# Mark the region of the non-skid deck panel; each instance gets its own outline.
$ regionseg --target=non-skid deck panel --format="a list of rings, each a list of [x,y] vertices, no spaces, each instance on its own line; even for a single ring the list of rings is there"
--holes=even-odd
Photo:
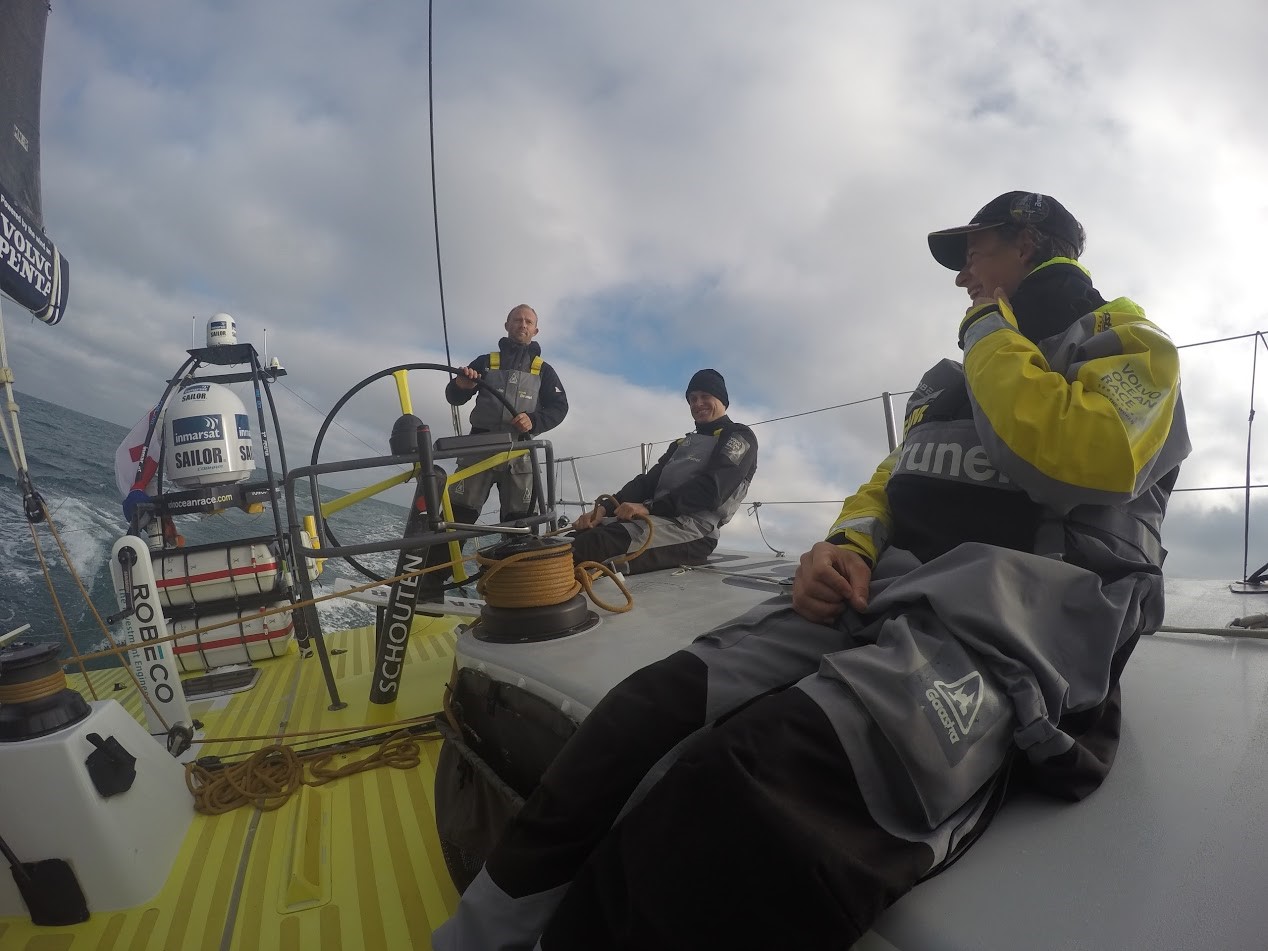
[[[429,932],[450,914],[457,901],[436,836],[433,791],[439,739],[420,738],[421,766],[406,770],[383,767],[302,791],[276,811],[260,813],[248,806],[222,816],[195,816],[166,885],[151,903],[125,911],[96,913],[85,924],[69,928],[38,928],[21,919],[0,919],[0,947],[7,951],[134,951],[381,948],[430,948]],[[327,637],[345,709],[332,712],[316,658],[301,660],[296,652],[259,664],[262,674],[255,689],[195,706],[192,711],[211,736],[274,735],[284,727],[296,731],[376,724],[371,733],[392,733],[391,721],[437,712],[452,662],[451,619],[418,619],[411,640],[398,702],[375,708],[366,702],[373,659],[373,631],[364,627]],[[123,670],[89,672],[100,697],[115,696],[140,720],[142,709],[133,689],[114,690],[114,683],[131,683]],[[205,749],[210,754],[242,753],[268,745],[267,741],[244,741]],[[367,747],[347,757],[335,757],[333,766],[364,757],[376,747]],[[82,687],[82,676],[72,675],[72,686]]]
[[[581,633],[557,639],[524,644],[489,644],[465,632],[459,637],[456,648],[461,665],[485,669],[492,677],[518,683],[558,705],[577,720],[585,716],[612,686],[637,669],[654,662],[691,643],[699,635],[772,598],[787,594],[791,588],[778,582],[793,572],[795,564],[787,559],[778,561],[762,554],[716,553],[707,568],[660,570],[626,579],[634,601],[634,610],[620,615],[597,611],[599,624]],[[604,599],[613,596],[610,582],[599,582],[595,592]]]

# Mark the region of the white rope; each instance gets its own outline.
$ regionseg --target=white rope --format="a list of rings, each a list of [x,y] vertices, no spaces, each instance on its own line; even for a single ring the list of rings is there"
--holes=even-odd
[[[0,414],[0,431],[3,435],[7,451],[19,477],[26,473],[27,465],[18,419],[19,406],[16,402],[12,384],[14,376],[8,362],[4,331],[2,302],[0,302],[0,382],[4,389],[5,403],[4,410],[12,419],[12,435],[11,435],[5,414]]]

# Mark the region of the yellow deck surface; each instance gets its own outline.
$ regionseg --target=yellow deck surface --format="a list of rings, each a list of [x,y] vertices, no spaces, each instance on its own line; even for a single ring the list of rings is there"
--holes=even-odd
[[[430,931],[449,916],[457,901],[435,830],[433,787],[440,739],[420,738],[424,762],[416,769],[379,768],[304,789],[278,810],[261,813],[249,805],[222,816],[195,816],[164,888],[147,905],[127,910],[94,913],[86,923],[68,928],[38,928],[25,919],[0,918],[0,949],[7,951],[144,951],[299,949],[430,949]],[[393,705],[372,707],[368,701],[374,634],[368,627],[326,636],[345,709],[332,713],[317,658],[300,659],[294,648],[283,657],[258,663],[261,675],[253,690],[190,705],[209,737],[254,735],[385,722],[439,711],[453,656],[452,619],[417,619],[398,699]],[[140,720],[141,704],[123,670],[91,671],[99,698],[115,697]],[[205,753],[228,755],[269,745],[261,741],[206,748]],[[333,766],[366,756],[374,746],[334,758]],[[78,674],[70,684],[92,699]]]

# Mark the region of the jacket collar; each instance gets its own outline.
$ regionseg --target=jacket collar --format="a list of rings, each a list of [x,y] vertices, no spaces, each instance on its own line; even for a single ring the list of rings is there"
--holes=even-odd
[[[695,424],[695,432],[702,434],[711,435],[721,429],[731,425],[731,421],[728,415],[724,414],[723,416],[711,421]]]
[[[508,358],[515,358],[526,357],[530,359],[540,356],[541,350],[539,343],[534,340],[522,346],[515,343],[508,337],[502,337],[499,341],[499,351]]]
[[[1010,299],[1020,332],[1034,343],[1063,332],[1078,319],[1104,305],[1106,301],[1093,285],[1090,272],[1075,260],[1057,257],[1041,264],[1027,275]]]

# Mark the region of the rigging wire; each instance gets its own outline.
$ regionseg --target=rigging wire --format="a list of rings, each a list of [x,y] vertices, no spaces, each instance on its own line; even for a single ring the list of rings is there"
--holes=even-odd
[[[439,227],[435,153],[433,55],[434,50],[433,33],[433,0],[428,0],[428,75],[427,86],[428,102],[429,158],[434,239],[436,258],[438,288],[445,353],[445,365],[453,366],[448,333]],[[457,406],[451,406],[451,416],[455,434],[461,435],[461,419]]]
[[[1246,339],[1253,337],[1258,337],[1262,335],[1261,330],[1248,333],[1210,340],[1198,341],[1186,344],[1176,345],[1176,349],[1183,349],[1210,345],[1227,342]]]
[[[808,416],[837,409],[847,408],[882,400],[884,395],[877,395],[846,402],[754,422],[747,425],[754,427],[770,423]],[[637,444],[629,446],[586,454],[563,457],[557,461],[562,462],[579,461],[641,448],[646,445],[656,445],[661,442],[667,443],[674,441],[670,439]],[[900,396],[909,394],[914,391],[890,391],[890,396]]]
[[[1244,554],[1243,577],[1244,583],[1262,584],[1268,571],[1268,563],[1262,565],[1252,573],[1248,573],[1249,533],[1250,513],[1251,441],[1253,430],[1254,406],[1254,391],[1257,374],[1257,361],[1258,347],[1254,347],[1252,363],[1251,405],[1248,423],[1246,480],[1244,508]],[[1268,349],[1268,341],[1263,333],[1257,331],[1254,336],[1258,342]]]
[[[446,359],[446,364],[452,365],[448,336],[439,230],[435,159],[433,72],[433,0],[428,1],[428,112],[429,134],[429,156],[434,235],[436,255],[438,285]]]
[[[634,445],[587,454],[564,457],[557,459],[557,463],[579,461],[642,448],[643,443]]]
[[[373,453],[377,455],[383,453],[383,446],[374,446],[335,419],[334,425],[350,437],[360,443]],[[275,381],[273,385],[280,386],[302,403],[321,416],[322,412],[292,389],[281,382]],[[407,467],[401,466],[402,471]]]
[[[748,509],[748,513],[754,517],[763,543],[778,557],[784,557],[785,552],[774,548],[765,537],[761,524],[759,510],[763,503],[761,502],[753,502]]]
[[[837,409],[847,408],[882,400],[884,395],[877,395],[782,416],[771,418],[747,424],[751,427],[808,416]],[[575,455],[561,458],[557,461],[562,462],[579,461],[617,453],[673,441],[673,439],[663,439],[647,443],[643,443],[586,454]],[[890,391],[891,396],[906,395],[914,391]]]
[[[1243,582],[1248,578],[1249,527],[1250,519],[1250,491],[1249,486],[1251,479],[1251,445],[1253,433],[1253,423],[1255,415],[1255,388],[1257,376],[1257,363],[1258,347],[1252,344],[1252,375],[1250,391],[1250,402],[1248,418],[1248,430],[1246,452],[1246,487],[1244,507],[1244,518],[1243,533],[1244,539],[1243,562]]]
[[[836,409],[847,408],[881,400],[883,396],[877,395],[764,420],[748,424],[752,427],[816,414]],[[1253,337],[1264,339],[1264,331],[1255,332],[1177,345],[1176,349],[1192,348],[1246,339]],[[645,443],[591,453],[562,457],[558,462],[579,461],[642,448]],[[1201,487],[1173,490],[1176,491],[1200,491],[1230,488],[1246,488],[1242,484],[1237,486]],[[904,396],[914,391],[891,391],[890,396]],[[765,504],[796,504],[791,502],[766,502]],[[1264,486],[1254,485],[1250,488],[1259,488]],[[1264,341],[1267,349],[1268,341]],[[660,440],[666,442],[673,440]]]
[[[884,396],[880,394],[873,396],[848,402],[759,421],[748,425],[753,427],[769,423],[802,417],[832,410],[860,405],[870,402],[883,400]],[[890,391],[890,396],[900,396],[909,394],[914,391]]]

